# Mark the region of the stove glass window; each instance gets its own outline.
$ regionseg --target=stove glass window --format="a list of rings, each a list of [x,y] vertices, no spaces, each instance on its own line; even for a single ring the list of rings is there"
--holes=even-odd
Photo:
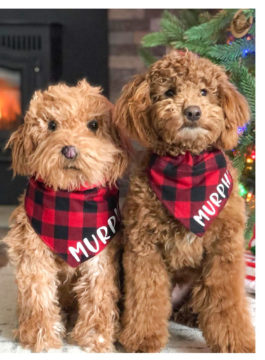
[[[0,130],[14,130],[20,122],[22,113],[21,104],[21,72],[16,70],[7,69],[7,68],[0,67]]]

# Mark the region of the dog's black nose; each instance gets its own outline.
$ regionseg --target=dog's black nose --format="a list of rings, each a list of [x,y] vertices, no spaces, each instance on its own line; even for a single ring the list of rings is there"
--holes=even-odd
[[[191,121],[195,121],[199,120],[199,119],[201,115],[201,109],[197,106],[189,106],[184,110],[184,114],[187,119]]]
[[[75,159],[77,155],[77,151],[75,147],[73,146],[64,146],[61,151],[64,156],[68,159],[72,159],[71,160]]]

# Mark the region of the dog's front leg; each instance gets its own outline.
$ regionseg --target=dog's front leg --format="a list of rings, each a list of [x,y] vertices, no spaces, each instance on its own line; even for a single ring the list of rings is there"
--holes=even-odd
[[[81,275],[74,289],[77,296],[79,312],[76,324],[70,335],[73,341],[83,348],[86,352],[109,352],[114,350],[113,345],[117,331],[118,321],[118,314],[117,303],[119,296],[119,291],[117,281],[118,261],[115,256],[116,250],[114,246],[114,239],[105,250],[91,259],[83,263],[79,268]]]
[[[169,278],[163,261],[160,254],[156,248],[151,246],[145,251],[136,252],[125,247],[123,261],[125,276],[125,308],[122,317],[122,330],[119,339],[120,343],[124,346],[127,351],[134,352],[138,351],[145,352],[158,352],[166,345],[168,338],[168,320],[171,311]]]
[[[232,352],[243,353],[255,351],[255,336],[253,327],[251,321],[244,289],[244,279],[243,238],[242,234],[232,233],[228,231],[225,236],[218,240],[218,244],[215,248],[215,254],[207,255],[204,263],[202,277],[198,285],[194,288],[193,295],[193,307],[195,311],[199,313],[199,325],[210,348],[215,352]]]
[[[61,338],[64,333],[64,328],[61,322],[60,309],[57,296],[57,288],[58,284],[56,267],[48,249],[45,245],[38,241],[40,245],[35,249],[34,253],[30,254],[30,248],[28,252],[20,255],[21,259],[17,266],[16,278],[18,289],[18,328],[15,332],[16,336],[24,347],[29,348],[36,352],[47,350],[51,348],[59,348],[62,344]]]

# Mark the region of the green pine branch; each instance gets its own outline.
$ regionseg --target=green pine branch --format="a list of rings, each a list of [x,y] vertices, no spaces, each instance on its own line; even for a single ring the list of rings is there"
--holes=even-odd
[[[177,17],[172,14],[168,11],[164,11],[160,24],[162,32],[167,36],[168,40],[168,41],[175,40],[181,40],[183,37],[184,32],[184,28],[183,24],[179,21]]]
[[[254,134],[250,133],[247,130],[244,135],[245,136],[241,136],[239,140],[239,148],[242,150],[244,147],[244,150],[246,150],[249,145],[253,144],[253,143],[255,139],[254,138]],[[243,157],[245,152],[241,155],[243,155]]]
[[[153,47],[161,45],[167,45],[169,42],[168,38],[166,34],[162,32],[153,32],[155,33],[151,33],[144,36],[141,42],[142,46],[145,47]]]
[[[239,155],[237,155],[233,158],[232,163],[233,161],[233,166],[238,169],[239,177],[241,177],[241,173],[243,172],[245,165],[245,160],[244,155],[243,157],[240,153]]]
[[[225,63],[226,62],[230,62],[235,61],[242,57],[244,51],[249,51],[250,53],[255,51],[255,44],[254,40],[246,40],[244,37],[243,39],[239,39],[234,41],[230,44],[221,44],[215,45],[211,47],[210,48],[208,52],[208,56],[219,60]]]
[[[255,36],[255,23],[253,23],[249,31],[249,34]]]
[[[198,9],[184,9],[179,12],[178,16],[181,20],[181,22],[183,25],[185,29],[191,28],[192,26],[197,25],[201,23],[200,18],[201,11]]]
[[[255,17],[255,9],[244,9],[243,12],[246,17],[247,18],[252,17],[250,16]]]
[[[228,68],[231,72],[231,78],[232,82],[236,85],[238,89],[246,98],[249,104],[253,120],[255,117],[255,79],[253,75],[249,72],[248,68],[243,65],[238,65],[237,61],[236,63],[232,63]]]
[[[199,20],[200,24],[210,21],[212,17],[210,13],[208,12],[210,11],[206,11],[199,14]]]
[[[154,63],[157,59],[156,57],[151,54],[148,50],[142,47],[138,50],[140,56],[141,56],[142,60],[143,58],[144,63],[147,67]]]
[[[189,41],[207,41],[216,42],[220,36],[220,32],[226,29],[232,21],[233,17],[237,10],[235,9],[227,9],[221,11],[216,15],[209,21],[200,25],[192,27],[185,32],[185,39]]]
[[[201,56],[206,56],[208,52],[208,46],[204,44],[200,44],[191,42],[183,41],[174,41],[170,43],[171,46],[176,49],[187,49],[200,55]]]
[[[247,224],[245,231],[245,240],[246,238],[249,242],[251,240],[253,233],[253,228],[255,224],[255,210],[253,209],[249,209],[247,205],[247,211],[249,214]]]
[[[163,13],[162,18],[160,23],[161,31],[148,34],[143,37],[141,43],[142,47],[153,47],[163,45],[167,46],[171,46],[173,42],[179,41],[183,41],[184,32],[189,26],[200,23],[200,12],[196,10],[181,10],[178,18],[170,12],[166,10]]]

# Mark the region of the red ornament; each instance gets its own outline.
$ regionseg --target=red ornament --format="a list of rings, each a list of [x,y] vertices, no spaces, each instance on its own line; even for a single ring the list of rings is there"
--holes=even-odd
[[[230,33],[227,39],[226,43],[230,45],[235,39],[235,37]]]

